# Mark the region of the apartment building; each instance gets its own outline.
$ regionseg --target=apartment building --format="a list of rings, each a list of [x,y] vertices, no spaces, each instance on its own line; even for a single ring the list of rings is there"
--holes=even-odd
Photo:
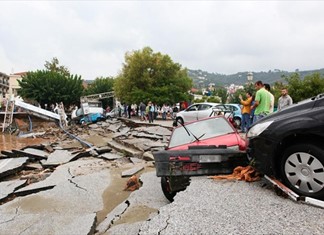
[[[9,93],[9,82],[10,78],[7,74],[0,72],[0,99],[5,98],[7,93],[8,95]]]

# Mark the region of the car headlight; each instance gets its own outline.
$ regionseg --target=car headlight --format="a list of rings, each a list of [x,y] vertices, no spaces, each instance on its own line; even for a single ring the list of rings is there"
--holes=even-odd
[[[248,138],[257,136],[261,134],[267,127],[273,123],[273,121],[268,121],[266,122],[262,122],[264,123],[257,124],[250,129],[247,134],[247,136]]]

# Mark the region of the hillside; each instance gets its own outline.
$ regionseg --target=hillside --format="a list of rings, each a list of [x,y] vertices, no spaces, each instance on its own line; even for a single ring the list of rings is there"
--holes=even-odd
[[[205,71],[199,70],[194,70],[188,69],[188,75],[193,79],[194,87],[198,88],[207,87],[209,83],[215,83],[216,86],[221,86],[233,84],[238,85],[244,85],[247,81],[247,76],[248,72],[239,72],[235,74],[228,75],[215,73],[210,73]],[[253,72],[253,82],[260,80],[264,83],[274,84],[277,81],[285,81],[282,79],[282,75],[290,75],[296,72],[292,72],[277,70],[272,70],[274,71],[269,70],[268,72]],[[302,79],[307,75],[309,75],[317,72],[324,75],[324,67],[323,69],[304,71],[297,71],[300,75]]]

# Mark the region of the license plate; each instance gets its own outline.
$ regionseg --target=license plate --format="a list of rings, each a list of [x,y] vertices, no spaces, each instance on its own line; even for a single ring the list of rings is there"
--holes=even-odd
[[[221,155],[200,155],[199,158],[199,163],[217,163],[221,162],[225,160],[225,157]]]

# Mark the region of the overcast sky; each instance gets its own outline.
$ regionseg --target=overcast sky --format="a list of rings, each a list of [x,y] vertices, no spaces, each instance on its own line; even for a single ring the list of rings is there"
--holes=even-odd
[[[68,67],[71,73],[81,75],[83,79],[94,79],[101,76],[116,76],[122,68],[125,53],[148,46],[154,51],[169,55],[174,61],[189,69],[199,69],[210,72],[228,74],[246,71],[266,71],[277,69],[289,71],[300,70],[308,70],[324,68],[324,2],[318,1],[0,1],[0,71],[7,74],[44,69],[45,62],[57,57],[62,65]]]

